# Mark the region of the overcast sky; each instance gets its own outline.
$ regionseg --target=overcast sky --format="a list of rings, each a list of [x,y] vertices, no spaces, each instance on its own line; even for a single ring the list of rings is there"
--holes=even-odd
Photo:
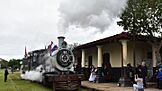
[[[76,43],[82,44],[99,39],[122,32],[122,28],[116,25],[116,21],[120,19],[116,18],[120,15],[126,4],[126,0],[0,0],[0,58],[8,59],[15,58],[23,58],[25,46],[26,46],[28,52],[37,49],[43,48],[51,43],[49,42],[52,41],[57,45],[57,37],[61,35],[66,37],[66,41],[71,44]]]

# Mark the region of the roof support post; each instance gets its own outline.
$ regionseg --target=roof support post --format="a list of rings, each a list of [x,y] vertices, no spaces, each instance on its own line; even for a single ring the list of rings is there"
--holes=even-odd
[[[118,83],[118,86],[129,87],[127,86],[132,86],[130,78],[127,77],[126,68],[127,70],[126,64],[128,63],[127,60],[127,41],[129,40],[123,39],[121,40],[120,41],[122,45],[122,58],[123,60],[121,64],[122,64],[121,72],[121,76]]]
[[[98,74],[97,72],[96,82],[99,83],[103,82],[102,71],[102,65],[103,61],[102,52],[102,46],[97,46],[98,50],[98,55],[97,66]]]
[[[156,49],[155,45],[152,45],[152,57],[153,67],[156,67],[157,60],[156,59]]]
[[[127,53],[128,49],[127,51],[128,47],[127,49],[127,41],[129,40],[123,39],[125,40],[120,40],[120,41],[122,45],[122,54],[123,62],[123,66],[126,66],[128,62],[127,55],[128,51]]]
[[[103,58],[102,55],[102,46],[97,46],[98,50],[98,62],[97,66],[100,67],[102,67]]]
[[[85,67],[85,51],[86,50],[82,49],[82,62],[81,60],[82,64],[81,62],[82,68]]]

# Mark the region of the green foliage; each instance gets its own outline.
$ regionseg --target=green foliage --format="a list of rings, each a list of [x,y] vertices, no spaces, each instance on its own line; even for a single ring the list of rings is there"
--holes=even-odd
[[[81,44],[75,43],[71,44],[70,45],[69,43],[68,48],[73,51],[76,47],[80,45]]]
[[[23,60],[19,59],[12,59],[10,60],[9,61],[8,66],[10,67],[14,67],[14,69],[20,68],[21,64],[19,63]]]
[[[148,35],[155,36],[155,34],[160,34],[161,36],[161,32],[160,30],[162,26],[162,0],[128,0],[126,9],[125,10],[121,16],[120,18],[121,20],[117,22],[118,25],[123,27],[124,30],[131,33],[132,34],[144,34]]]
[[[4,68],[8,66],[8,61],[1,59],[0,64],[1,64],[1,68]]]

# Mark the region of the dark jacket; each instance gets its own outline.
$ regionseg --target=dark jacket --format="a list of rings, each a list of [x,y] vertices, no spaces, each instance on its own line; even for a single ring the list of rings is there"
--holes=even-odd
[[[5,71],[4,75],[7,76],[9,74],[7,69],[5,69]]]
[[[141,72],[143,77],[146,77],[147,75],[147,67],[145,66],[141,66]]]

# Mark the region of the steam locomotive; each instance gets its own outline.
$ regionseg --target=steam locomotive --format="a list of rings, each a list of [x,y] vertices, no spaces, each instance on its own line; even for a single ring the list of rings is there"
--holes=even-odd
[[[26,57],[25,55],[22,65],[22,73],[25,74],[25,72],[32,70],[34,70],[40,65],[41,65],[41,69],[40,72],[44,72],[42,74],[42,81],[41,81],[43,85],[47,86],[51,85],[53,87],[54,91],[57,90],[76,90],[81,87],[82,74],[76,74],[78,73],[74,71],[74,55],[72,51],[67,48],[67,43],[64,41],[65,37],[58,37],[59,43],[59,47],[54,51],[52,55],[49,54],[49,48],[45,49],[37,50],[31,52],[30,51]]]

